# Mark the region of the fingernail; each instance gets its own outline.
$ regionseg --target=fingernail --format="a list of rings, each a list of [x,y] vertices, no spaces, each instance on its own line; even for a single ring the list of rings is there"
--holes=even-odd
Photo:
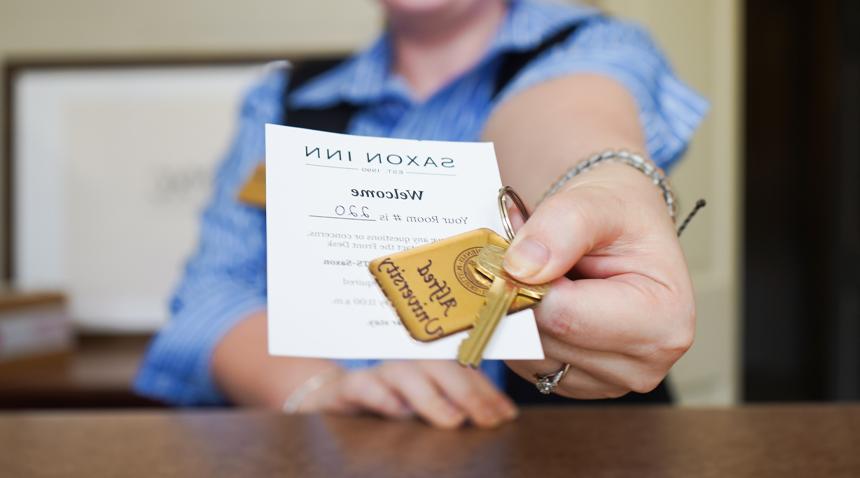
[[[504,260],[504,266],[508,273],[519,278],[527,278],[537,273],[545,266],[549,259],[549,251],[545,245],[533,239],[527,238],[516,238],[506,253]]]
[[[481,418],[479,426],[490,428],[498,426],[502,422],[502,418],[494,415],[483,417]]]
[[[457,418],[462,417],[462,413],[456,408],[450,405],[446,405],[440,409],[441,414],[448,418]]]
[[[458,426],[465,420],[465,416],[458,412],[447,413],[446,419],[448,426]]]
[[[501,399],[496,402],[495,407],[503,418],[510,420],[516,417],[518,413],[517,409],[515,404],[509,400],[505,399]]]
[[[473,421],[482,426],[496,426],[500,421],[501,417],[489,410],[485,409],[477,411],[475,415]]]

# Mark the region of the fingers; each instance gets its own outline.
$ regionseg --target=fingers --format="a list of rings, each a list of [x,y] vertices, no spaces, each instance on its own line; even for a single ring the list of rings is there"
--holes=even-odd
[[[466,414],[469,419],[476,425],[482,427],[493,427],[516,417],[517,410],[513,402],[490,382],[484,374],[479,371],[464,368],[455,363],[446,361],[427,361],[419,364],[426,371],[443,394]]]
[[[675,292],[663,288],[652,281],[633,274],[629,274],[608,279],[583,279],[575,281],[556,280],[536,310],[538,325],[542,333],[553,337],[565,343],[587,349],[617,352],[650,359],[662,356],[678,358],[692,345],[694,326],[694,308],[692,298],[678,297]]]
[[[393,361],[368,369],[351,372],[343,377],[337,387],[337,397],[327,409],[347,413],[369,411],[391,418],[401,418],[415,413],[433,425],[442,428],[457,428],[468,419],[478,426],[491,428],[518,415],[515,405],[486,378],[481,372],[464,368],[451,361],[422,361],[400,362]]]
[[[505,257],[504,268],[513,276],[528,283],[543,283],[560,277],[570,270],[583,255],[600,245],[610,243],[619,237],[623,229],[623,206],[613,193],[599,187],[581,187],[560,192],[544,201],[531,217],[518,231]]]
[[[586,400],[616,398],[620,397],[626,394],[628,390],[595,377],[586,371],[572,365],[570,369],[556,389],[555,393],[566,397]],[[507,361],[508,366],[516,373],[533,384],[536,380],[534,376],[535,371],[541,374],[553,372],[561,368],[562,363],[554,360],[545,360],[541,361]]]
[[[557,394],[568,397],[586,400],[607,399],[618,398],[627,394],[629,390],[609,382],[604,381],[590,374],[586,371],[577,367],[571,366],[568,372],[563,379],[556,390]]]
[[[343,407],[340,411],[347,412],[357,412],[367,410],[389,418],[401,418],[411,415],[411,409],[401,401],[395,390],[391,388],[370,370],[357,370],[344,376],[340,392]]]
[[[421,417],[437,427],[444,428],[455,428],[460,426],[467,418],[465,414],[451,403],[441,392],[423,369],[407,362],[387,362],[377,367],[378,375],[387,386],[395,390],[406,403],[412,409]]]
[[[631,392],[646,393],[654,389],[665,377],[671,367],[671,363],[659,359],[652,361],[637,358],[626,355],[609,352],[589,350],[563,343],[551,337],[544,337],[542,341],[546,356],[564,363],[569,363],[584,374],[603,384],[605,396],[600,398],[605,398],[614,394]],[[568,386],[577,386],[568,382]]]

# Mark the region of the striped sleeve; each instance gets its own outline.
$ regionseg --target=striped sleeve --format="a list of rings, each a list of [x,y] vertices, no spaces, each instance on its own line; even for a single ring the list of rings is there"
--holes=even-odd
[[[151,344],[135,382],[135,390],[142,395],[176,405],[214,405],[226,403],[213,379],[210,368],[211,355],[215,346],[227,331],[245,317],[266,307],[266,288],[265,215],[263,210],[239,203],[236,198],[239,188],[264,156],[264,124],[280,120],[280,93],[283,87],[284,75],[273,73],[248,93],[242,104],[238,131],[229,152],[217,171],[213,196],[203,214],[199,242],[196,251],[187,264],[184,275],[170,303],[171,318]]]
[[[638,25],[604,17],[596,17],[585,24],[564,43],[550,50],[532,62],[518,74],[502,94],[502,99],[531,86],[556,77],[578,73],[594,73],[607,75],[625,86],[637,102],[640,119],[645,134],[648,155],[661,167],[668,168],[683,154],[695,130],[707,112],[708,104],[704,99],[676,77],[663,54],[647,32]]]

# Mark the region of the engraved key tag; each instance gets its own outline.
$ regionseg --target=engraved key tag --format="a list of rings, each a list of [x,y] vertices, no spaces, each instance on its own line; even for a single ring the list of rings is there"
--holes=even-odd
[[[491,245],[504,249],[509,245],[506,239],[489,229],[478,229],[432,243],[376,259],[370,263],[369,268],[381,288],[393,305],[403,324],[413,338],[422,341],[432,341],[469,328],[474,324],[478,312],[482,307],[492,279],[476,270],[476,258],[484,246]],[[510,306],[511,311],[520,310],[533,306],[537,301],[535,297],[518,295]]]

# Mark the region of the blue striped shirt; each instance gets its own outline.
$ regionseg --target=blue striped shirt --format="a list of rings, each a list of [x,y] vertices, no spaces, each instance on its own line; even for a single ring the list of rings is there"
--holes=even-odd
[[[343,100],[361,106],[347,128],[353,134],[401,138],[476,141],[491,111],[505,99],[529,87],[556,77],[580,73],[603,73],[624,85],[637,102],[650,156],[665,169],[680,157],[708,106],[705,101],[676,78],[662,53],[642,27],[603,16],[591,8],[511,0],[508,15],[482,59],[470,70],[458,76],[426,100],[415,101],[403,79],[390,73],[391,43],[385,33],[373,45],[336,68],[299,87],[291,97],[292,107],[324,107]],[[264,124],[283,122],[282,92],[289,78],[282,72],[271,72],[249,91],[242,104],[237,135],[217,173],[213,197],[202,215],[200,242],[170,303],[171,317],[151,345],[134,385],[140,394],[180,405],[225,404],[225,398],[213,380],[209,362],[215,345],[239,320],[266,307],[265,215],[262,210],[236,202],[237,191],[264,156]],[[503,53],[533,49],[545,39],[576,22],[584,22],[575,34],[527,64],[494,99],[494,80]],[[504,370],[499,362],[487,361],[485,370],[500,386]],[[369,366],[372,361],[343,361],[346,367]]]

